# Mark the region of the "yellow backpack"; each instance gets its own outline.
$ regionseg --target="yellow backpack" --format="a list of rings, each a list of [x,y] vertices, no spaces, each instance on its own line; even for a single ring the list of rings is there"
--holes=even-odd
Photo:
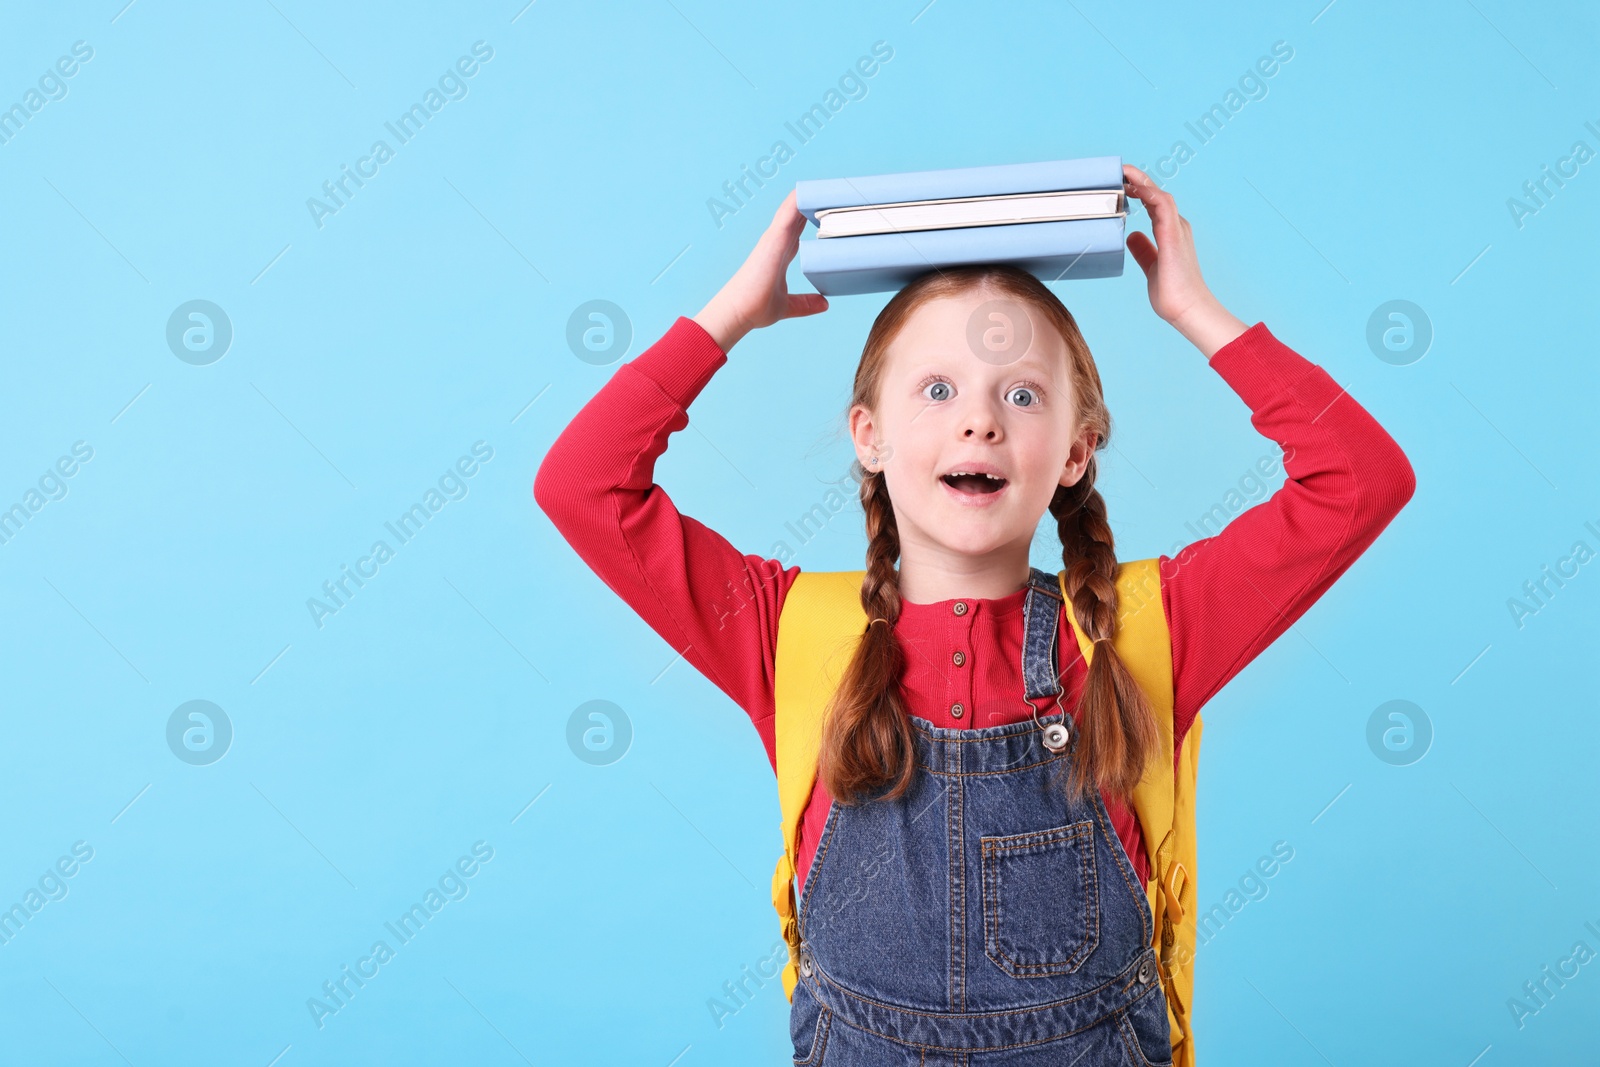
[[[1155,923],[1154,947],[1158,950],[1172,1038],[1174,1067],[1194,1067],[1190,1018],[1196,938],[1195,889],[1196,854],[1194,792],[1202,722],[1198,715],[1185,738],[1180,762],[1174,775],[1172,664],[1169,633],[1161,598],[1157,558],[1120,563],[1116,580],[1120,598],[1118,626],[1112,642],[1154,709],[1161,741],[1159,756],[1152,759],[1132,798],[1153,876],[1146,889]],[[864,571],[799,573],[781,609],[775,669],[775,749],[784,851],[773,874],[772,897],[789,950],[789,961],[781,974],[786,995],[791,1002],[798,977],[799,944],[794,883],[801,816],[815,786],[824,712],[868,622],[859,600]],[[1066,615],[1087,664],[1094,650],[1068,609]],[[1062,571],[1062,602],[1069,604]]]

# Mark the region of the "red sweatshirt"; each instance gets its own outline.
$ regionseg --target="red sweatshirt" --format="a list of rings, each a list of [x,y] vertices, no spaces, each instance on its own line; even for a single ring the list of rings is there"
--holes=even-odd
[[[707,526],[680,513],[652,475],[670,435],[688,425],[687,408],[728,358],[697,322],[681,316],[658,342],[618,369],[552,444],[532,487],[536,502],[588,566],[671,646],[749,715],[775,768],[774,683],[778,623],[785,596],[801,568],[740,551]],[[1399,445],[1323,369],[1299,356],[1258,323],[1210,357],[1210,364],[1250,408],[1252,425],[1283,449],[1286,481],[1270,498],[1238,515],[1218,533],[1187,545],[1175,560],[1161,555],[1161,591],[1172,641],[1176,735],[1179,743],[1206,701],[1305,612],[1369,545],[1410,498],[1416,480]],[[956,600],[904,605],[894,632],[907,651],[902,687],[909,707],[939,728],[979,728],[1028,719],[1020,668],[1024,588],[1000,599],[964,598],[965,614],[954,614]],[[832,801],[819,779],[802,819],[798,873],[803,884]],[[1138,820],[1127,806],[1105,796],[1115,833],[1143,879],[1149,877]],[[1063,612],[1057,646],[1063,661],[1063,707],[1074,709],[1086,669]],[[1055,557],[1043,568],[1054,573],[1063,564]]]

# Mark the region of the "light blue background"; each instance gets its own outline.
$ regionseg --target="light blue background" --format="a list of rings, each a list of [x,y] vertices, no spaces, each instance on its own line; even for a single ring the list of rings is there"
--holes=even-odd
[[[1179,138],[1196,152],[1166,183],[1193,228],[1208,283],[1229,307],[1328,369],[1403,445],[1419,477],[1414,501],[1326,597],[1207,706],[1200,801],[1202,903],[1209,908],[1279,839],[1295,855],[1199,954],[1195,1013],[1201,1056],[1209,1063],[1535,1065],[1590,1052],[1600,1003],[1600,962],[1591,962],[1519,1029],[1506,1003],[1600,925],[1593,800],[1598,564],[1590,563],[1519,629],[1506,602],[1600,523],[1594,437],[1598,162],[1590,162],[1519,229],[1506,202],[1600,125],[1596,12],[1578,3],[1115,4],[571,2],[375,5],[107,2],[8,8],[0,37],[0,106],[17,100],[80,39],[95,55],[0,151],[4,357],[0,506],[13,504],[80,439],[95,455],[0,551],[5,623],[0,908],[19,900],[76,840],[95,854],[0,952],[0,1059],[7,1063],[135,1064],[563,1063],[693,1065],[787,1062],[787,1005],[775,980],[719,1026],[707,1002],[775,945],[769,876],[780,845],[773,775],[748,719],[595,580],[535,506],[530,485],[550,441],[617,367],[586,364],[565,343],[568,315],[591,298],[616,301],[632,320],[631,358],[716,292],[799,179],[1115,153],[1150,170]],[[657,472],[678,505],[747,551],[766,553],[850,461],[838,418],[880,293],[748,337],[702,395]],[[1133,261],[1122,278],[1057,286],[1095,350],[1117,426],[1101,480],[1124,558],[1164,553],[1272,447],[1203,357],[1153,315]],[[480,39],[494,59],[319,230],[305,204]],[[306,605],[479,440],[494,457],[338,614],[315,626]],[[479,840],[495,854],[321,1030],[306,1005]],[[221,361],[194,367],[166,347],[167,317],[191,298],[224,307],[235,337]],[[1395,367],[1367,348],[1367,317],[1391,298],[1418,303],[1436,332],[1425,358]],[[1436,734],[1419,763],[1391,767],[1367,747],[1367,718],[1391,698],[1419,704]],[[221,705],[236,733],[224,759],[192,767],[166,746],[168,716],[194,698]],[[614,701],[632,721],[632,747],[606,767],[581,762],[565,740],[569,715],[588,700]],[[1281,39],[1295,54],[1207,145],[1185,129]],[[895,54],[808,144],[784,131],[881,39]],[[782,137],[796,156],[720,229],[705,202]],[[797,551],[803,569],[860,567],[864,534],[853,510]]]

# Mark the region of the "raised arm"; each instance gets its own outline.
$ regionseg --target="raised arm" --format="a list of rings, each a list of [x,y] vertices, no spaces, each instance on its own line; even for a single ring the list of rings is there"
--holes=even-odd
[[[1162,593],[1172,638],[1176,732],[1180,740],[1203,704],[1306,611],[1377,537],[1415,492],[1415,475],[1405,455],[1385,430],[1322,369],[1280,342],[1262,322],[1248,328],[1224,309],[1200,278],[1189,224],[1179,216],[1171,197],[1136,168],[1124,167],[1130,189],[1149,209],[1156,242],[1139,233],[1129,235],[1128,248],[1148,276],[1152,306],[1207,357],[1210,364],[1249,407],[1254,428],[1283,448],[1286,482],[1267,500],[1245,511],[1216,534],[1189,544],[1174,557],[1161,556]]]
[[[1251,410],[1251,424],[1283,449],[1285,482],[1271,497],[1238,515],[1217,534],[1198,540],[1161,562],[1163,596],[1173,643],[1176,725],[1185,730],[1204,703],[1303,614],[1366,549],[1408,501],[1416,487],[1414,473],[1402,450],[1382,427],[1320,367],[1304,359],[1257,323],[1214,354],[1209,362]]]
[[[784,317],[824,310],[823,298],[795,296],[778,308],[762,300],[761,283],[783,290],[785,267],[794,256],[803,217],[793,208],[792,193],[744,266],[695,319],[679,317],[663,337],[637,357],[621,366],[562,431],[542,461],[532,489],[536,502],[583,561],[669,645],[748,713],[773,761],[773,682],[778,616],[784,595],[800,570],[757,555],[742,554],[721,535],[677,510],[666,491],[654,482],[654,467],[673,433],[688,425],[687,408],[727,359],[727,351],[745,332]]]

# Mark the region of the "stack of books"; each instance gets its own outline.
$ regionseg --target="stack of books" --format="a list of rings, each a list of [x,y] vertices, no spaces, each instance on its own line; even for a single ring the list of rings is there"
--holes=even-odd
[[[800,243],[801,270],[818,291],[827,296],[893,291],[929,270],[980,263],[1009,263],[1029,271],[1045,281],[1120,276],[1123,271],[1127,206],[1120,155],[796,182],[797,207],[818,230],[816,239]]]

